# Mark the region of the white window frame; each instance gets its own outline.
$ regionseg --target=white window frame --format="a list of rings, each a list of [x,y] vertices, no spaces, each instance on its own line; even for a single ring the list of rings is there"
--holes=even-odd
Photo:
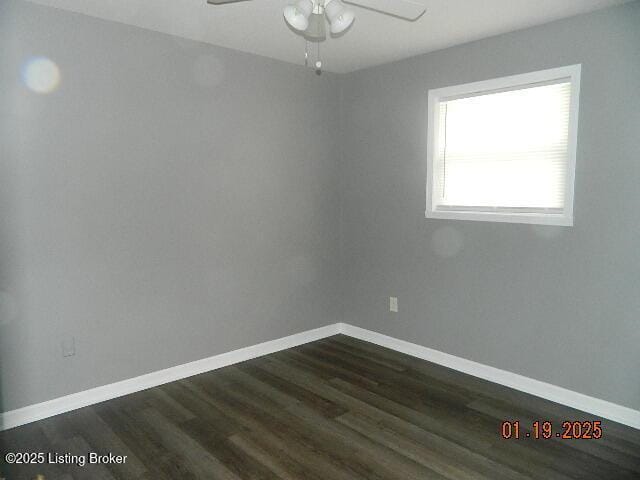
[[[573,226],[573,215],[575,172],[579,109],[581,65],[574,65],[518,75],[431,90],[428,93],[428,126],[426,204],[426,218],[519,223],[564,226]],[[526,209],[497,209],[493,211],[455,210],[438,207],[434,197],[434,166],[438,150],[440,102],[486,94],[513,90],[565,79],[571,81],[571,99],[569,125],[568,159],[566,176],[565,201],[562,213],[553,213],[540,210],[526,212]]]

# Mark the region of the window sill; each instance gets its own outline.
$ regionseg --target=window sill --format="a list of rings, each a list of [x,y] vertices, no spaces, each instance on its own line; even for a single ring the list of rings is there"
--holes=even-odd
[[[425,212],[425,217],[431,219],[462,220],[507,223],[530,224],[573,227],[573,216],[565,213],[560,214],[548,213],[517,213],[473,211],[434,210]]]

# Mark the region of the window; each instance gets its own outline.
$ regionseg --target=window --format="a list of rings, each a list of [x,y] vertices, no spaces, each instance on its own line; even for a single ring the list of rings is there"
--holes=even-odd
[[[475,220],[572,226],[573,222],[573,195],[581,66],[578,65],[429,91],[429,121],[427,203],[426,216],[432,218]]]

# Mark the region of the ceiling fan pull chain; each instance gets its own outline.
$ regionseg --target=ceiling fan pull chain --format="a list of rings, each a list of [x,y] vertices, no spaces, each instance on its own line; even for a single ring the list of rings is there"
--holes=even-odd
[[[317,42],[317,60],[315,64],[315,65],[317,72],[317,73],[321,73],[322,65],[322,63],[320,53],[320,42]]]

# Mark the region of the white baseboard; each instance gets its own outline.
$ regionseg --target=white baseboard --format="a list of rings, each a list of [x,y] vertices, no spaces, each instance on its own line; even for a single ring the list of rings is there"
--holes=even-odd
[[[335,324],[300,333],[225,353],[136,377],[57,398],[0,414],[0,431],[5,430],[87,406],[199,374],[214,370],[248,360],[338,334],[341,324]]]
[[[340,333],[391,349],[505,386],[635,428],[640,429],[640,411],[636,410],[503,370],[435,350],[368,330],[343,323],[331,325],[270,341],[129,379],[98,387],[0,414],[0,430],[5,430],[87,406],[199,374],[328,337]]]
[[[542,398],[635,428],[640,430],[640,411],[623,406],[520,375],[445,353],[348,324],[341,324],[340,333],[422,359],[501,385]]]

